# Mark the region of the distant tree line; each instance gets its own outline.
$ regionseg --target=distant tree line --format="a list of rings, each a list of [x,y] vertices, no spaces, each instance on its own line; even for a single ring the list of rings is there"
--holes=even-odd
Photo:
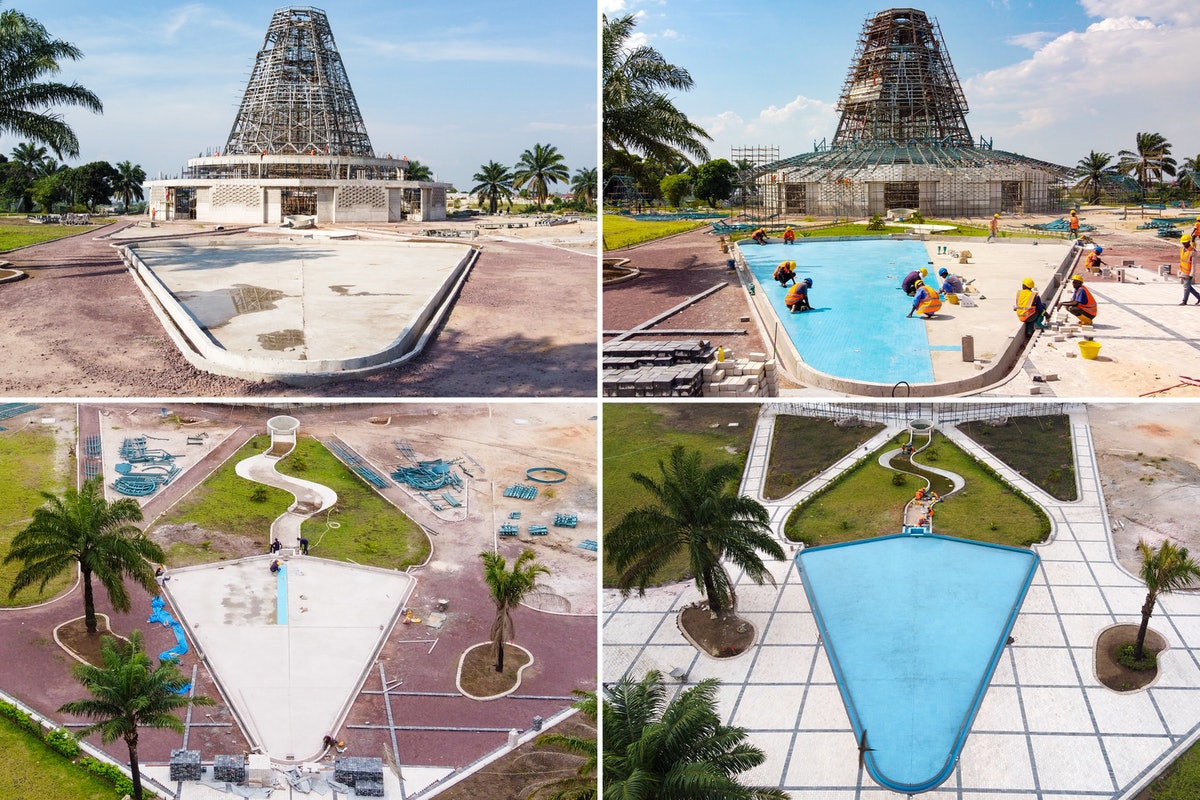
[[[479,197],[480,208],[494,215],[503,201],[511,211],[515,197],[524,197],[533,201],[533,210],[539,212],[548,208],[568,208],[581,211],[594,210],[598,191],[597,168],[580,168],[571,177],[563,156],[554,145],[538,143],[523,152],[512,168],[492,160],[471,177],[476,183],[469,192]],[[551,193],[550,187],[558,183],[569,184],[572,195],[570,202],[564,202]]]
[[[0,153],[0,209],[25,213],[35,212],[84,211],[94,213],[99,206],[107,205],[115,199],[120,200],[123,210],[128,212],[134,200],[144,199],[143,185],[147,175],[141,167],[127,160],[114,165],[103,161],[91,162],[72,168],[49,156],[45,147],[29,142],[24,142],[14,147],[9,158]]]

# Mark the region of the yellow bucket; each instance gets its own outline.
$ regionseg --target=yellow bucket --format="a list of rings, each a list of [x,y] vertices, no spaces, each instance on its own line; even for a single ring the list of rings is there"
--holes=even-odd
[[[1097,358],[1101,345],[1094,341],[1084,340],[1079,342],[1079,347],[1083,358],[1093,360]]]
[[[953,293],[949,293],[945,295],[946,299],[950,304],[959,305],[959,299],[957,295]]]

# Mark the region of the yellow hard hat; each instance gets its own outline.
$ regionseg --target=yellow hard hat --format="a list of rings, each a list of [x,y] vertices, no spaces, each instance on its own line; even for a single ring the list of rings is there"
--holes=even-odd
[[[994,218],[999,218],[1000,216],[1000,214],[998,213],[993,214]]]
[[[1192,238],[1190,234],[1184,233],[1181,237],[1180,241],[1183,243],[1191,242]]]
[[[1200,217],[1199,215],[1196,219],[1197,222],[1200,222]]]
[[[927,268],[923,267],[919,270],[920,275],[923,277],[928,275],[928,271]]]
[[[1076,215],[1076,212],[1073,208],[1070,212],[1071,215]]]
[[[1033,289],[1035,286],[1035,281],[1031,278],[1025,278],[1022,282],[1022,287],[1029,289]]]
[[[791,268],[792,266],[792,268],[796,267],[796,262],[794,261],[789,261],[788,263]]]
[[[1071,281],[1076,281],[1083,282],[1083,278],[1080,274],[1076,274],[1071,277]]]

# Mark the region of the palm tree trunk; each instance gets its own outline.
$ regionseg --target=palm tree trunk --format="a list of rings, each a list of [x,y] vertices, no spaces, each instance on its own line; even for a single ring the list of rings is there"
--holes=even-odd
[[[84,590],[85,620],[86,631],[90,635],[96,635],[98,628],[91,578],[91,571],[87,569],[81,569],[81,576]]]
[[[715,615],[720,616],[723,610],[721,602],[721,598],[717,596],[717,592],[710,575],[707,572],[702,578],[705,586],[705,591],[710,611]]]
[[[138,743],[136,731],[131,738],[126,738],[129,751],[130,765],[133,787],[133,800],[142,800],[143,794],[138,757]]]
[[[1146,600],[1142,608],[1142,618],[1135,645],[1134,658],[1137,662],[1143,660],[1144,656],[1144,643],[1148,628],[1149,621],[1154,609],[1155,597],[1153,593],[1148,593]]]
[[[503,672],[504,653],[503,642],[502,640],[498,640],[496,644],[497,646],[497,661],[495,667],[495,671],[499,673]]]

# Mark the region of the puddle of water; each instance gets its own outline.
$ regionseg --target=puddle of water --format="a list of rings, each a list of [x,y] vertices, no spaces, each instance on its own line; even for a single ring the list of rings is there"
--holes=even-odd
[[[268,288],[240,284],[230,287],[201,292],[182,292],[177,295],[178,299],[202,326],[211,330],[226,324],[237,315],[276,309],[276,303],[286,296],[282,291]]]
[[[258,340],[261,347],[266,350],[280,351],[300,346],[305,344],[304,330],[295,329],[287,329],[279,331],[269,332],[258,335]]]

